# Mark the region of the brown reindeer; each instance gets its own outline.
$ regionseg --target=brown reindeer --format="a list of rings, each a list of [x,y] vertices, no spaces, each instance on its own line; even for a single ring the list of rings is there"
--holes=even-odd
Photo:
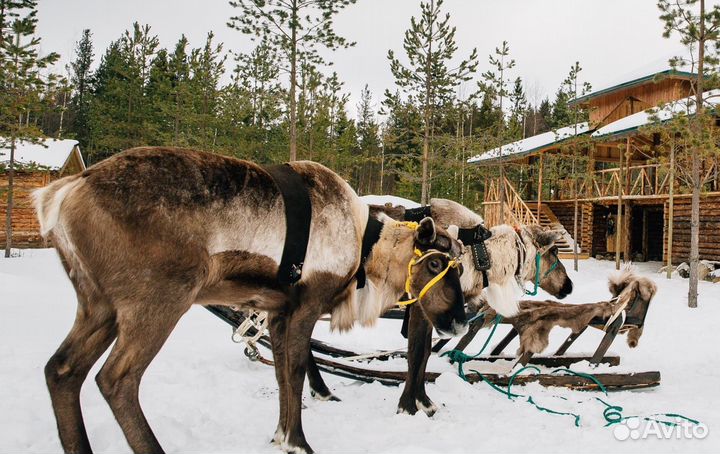
[[[280,406],[279,420],[273,441],[290,452],[313,452],[305,439],[301,422],[301,397],[311,334],[315,323],[322,313],[332,313],[342,326],[356,321],[369,325],[403,294],[409,264],[418,248],[425,259],[412,267],[409,285],[417,293],[438,273],[447,270],[445,277],[430,289],[418,306],[439,332],[462,335],[467,330],[459,274],[453,257],[460,253],[461,245],[429,218],[411,226],[381,216],[384,225],[365,267],[369,286],[356,291],[355,276],[361,262],[361,244],[369,211],[344,180],[326,168],[313,162],[292,162],[291,167],[301,177],[309,193],[313,212],[309,240],[301,280],[295,285],[280,285],[277,276],[286,233],[283,197],[271,176],[261,167],[246,161],[200,152],[170,148],[139,148],[120,153],[76,175],[58,180],[35,194],[42,234],[52,241],[78,296],[77,318],[68,336],[46,365],[45,373],[61,441],[65,452],[91,452],[79,401],[80,389],[91,367],[114,340],[114,348],[95,379],[134,453],[163,452],[140,407],[138,392],[142,375],[179,320],[192,304],[244,306],[268,311]]]
[[[488,303],[493,310],[506,317],[512,317],[519,311],[520,298],[524,295],[518,284],[534,283],[536,275],[540,275],[539,286],[552,295],[562,299],[572,292],[573,285],[557,255],[555,244],[559,239],[558,234],[537,226],[524,226],[516,228],[506,225],[491,228],[493,236],[485,242],[492,260],[492,266],[487,272],[489,286],[484,290],[482,273],[476,269],[467,248],[461,258],[464,271],[460,279],[463,293],[468,307],[475,308]],[[419,409],[431,417],[438,408],[427,395],[425,388],[425,371],[431,350],[432,328],[426,321],[421,308],[412,305],[407,308],[409,312],[408,339],[408,375],[398,406],[398,413],[415,414]],[[448,227],[453,225],[463,229],[474,229],[484,221],[478,214],[456,202],[445,199],[433,198],[429,206],[429,213],[439,225]],[[308,366],[308,379],[313,396],[321,400],[340,400],[328,389],[311,354]],[[384,214],[400,221],[405,218],[406,210],[403,206],[387,206],[370,205],[370,212],[375,215]],[[540,254],[540,270],[536,270],[536,254]]]

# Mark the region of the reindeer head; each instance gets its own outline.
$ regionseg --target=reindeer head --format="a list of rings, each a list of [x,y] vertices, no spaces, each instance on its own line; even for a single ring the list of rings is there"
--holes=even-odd
[[[461,267],[458,259],[462,252],[462,246],[448,231],[437,226],[431,218],[425,218],[420,223],[415,233],[414,242],[416,255],[408,266],[408,278],[406,286],[412,296],[417,298],[417,303],[425,316],[441,336],[458,336],[467,332],[467,323],[464,306],[464,298],[460,283]]]
[[[565,268],[558,256],[558,248],[555,243],[561,238],[559,234],[536,225],[532,225],[524,227],[524,231],[529,235],[536,249],[535,253],[539,255],[540,263],[539,269],[536,269],[532,280],[537,280],[539,276],[539,285],[543,290],[560,299],[564,298],[572,292],[573,288],[573,284],[567,273]]]
[[[617,298],[616,304],[624,306],[626,308],[628,320],[632,320],[639,325],[626,325],[622,330],[627,332],[627,343],[632,348],[636,347],[642,334],[645,317],[650,303],[658,288],[653,281],[647,278],[636,275],[632,267],[626,266],[621,272],[609,277],[609,289],[612,295]]]

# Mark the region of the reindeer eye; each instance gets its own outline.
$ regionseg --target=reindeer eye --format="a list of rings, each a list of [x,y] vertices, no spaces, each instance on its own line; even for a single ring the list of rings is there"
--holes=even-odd
[[[440,259],[432,259],[428,261],[428,268],[432,273],[437,274],[441,272],[442,270],[442,263]]]

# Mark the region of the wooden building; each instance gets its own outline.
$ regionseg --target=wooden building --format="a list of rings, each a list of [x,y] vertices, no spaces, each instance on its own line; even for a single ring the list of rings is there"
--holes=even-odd
[[[590,121],[524,139],[472,157],[468,162],[486,166],[521,165],[528,169],[524,182],[512,181],[505,176],[486,180],[483,205],[486,224],[493,225],[503,222],[547,225],[561,232],[566,242],[561,251],[566,257],[571,253],[573,243],[577,241],[581,257],[614,254],[619,243],[621,256],[635,261],[666,260],[670,190],[672,184],[674,208],[672,262],[677,264],[688,259],[690,243],[690,190],[677,178],[670,180],[669,166],[659,156],[667,153],[667,145],[662,143],[658,134],[647,133],[647,125],[670,118],[677,109],[688,108],[686,101],[691,99],[691,84],[694,74],[671,70],[664,70],[627,81],[576,99],[572,103],[588,108]],[[708,178],[702,194],[700,216],[700,259],[720,260],[720,244],[715,233],[720,226],[720,180],[717,160],[703,162],[703,171]],[[574,190],[574,179],[557,177],[553,180],[543,179],[543,162],[548,160],[548,154],[560,154],[564,143],[576,136],[588,138],[583,153],[590,177]],[[712,104],[720,104],[720,90],[707,91],[704,97]],[[578,203],[578,238],[573,238],[575,199]],[[657,105],[664,105],[658,112]]]
[[[39,144],[34,144],[23,142],[18,143],[15,153],[14,200],[14,208],[12,214],[13,237],[12,246],[18,248],[43,247],[44,243],[39,233],[39,227],[32,203],[31,192],[35,189],[46,186],[51,182],[61,177],[81,172],[85,169],[85,164],[79,149],[77,140],[58,140],[48,139]],[[7,206],[7,200],[8,178],[6,168],[9,159],[10,149],[0,148],[0,217],[3,226],[0,232],[0,244],[4,249],[6,240],[5,231],[5,222]]]

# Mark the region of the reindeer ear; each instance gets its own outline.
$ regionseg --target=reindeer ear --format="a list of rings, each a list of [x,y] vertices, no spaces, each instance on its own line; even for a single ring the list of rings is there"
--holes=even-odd
[[[432,218],[426,217],[420,221],[418,228],[415,234],[415,239],[419,244],[429,246],[433,244],[436,238],[436,229],[435,224]]]
[[[541,247],[549,246],[560,240],[560,233],[553,231],[540,231],[536,233],[535,239],[538,245]]]

